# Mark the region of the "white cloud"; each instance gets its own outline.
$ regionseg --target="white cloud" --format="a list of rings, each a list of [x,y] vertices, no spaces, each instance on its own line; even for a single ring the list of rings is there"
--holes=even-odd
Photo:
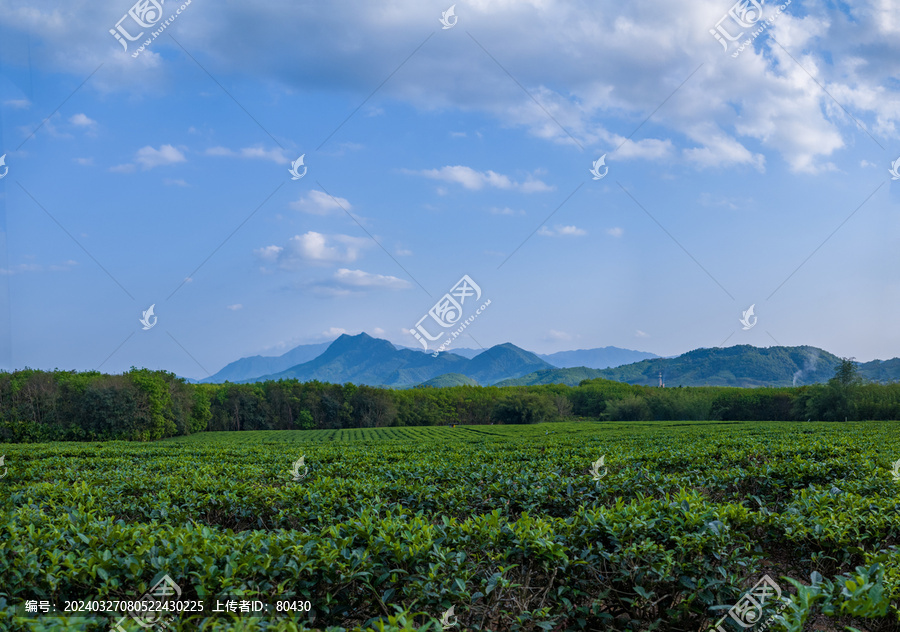
[[[282,269],[291,269],[304,262],[316,264],[343,263],[349,263],[358,259],[362,251],[373,243],[368,239],[339,234],[328,235],[309,230],[306,234],[292,236],[285,247],[272,245],[252,251],[256,256],[264,261],[271,263],[277,263]]]
[[[704,146],[687,149],[683,152],[686,159],[702,168],[717,167],[729,167],[739,165],[750,165],[762,173],[765,169],[765,157],[760,154],[753,154],[737,140],[719,131],[706,134],[698,131],[696,135],[703,137]]]
[[[320,334],[320,335],[327,338],[335,338],[341,335],[348,333],[347,329],[335,327],[331,327]]]
[[[346,198],[337,197],[333,197],[324,192],[316,190],[310,190],[307,194],[296,201],[290,203],[290,208],[296,210],[307,213],[317,215],[326,215],[334,213],[341,213],[345,210],[349,212],[353,207]]]
[[[572,340],[573,336],[566,332],[552,329],[548,332],[547,337],[548,339],[554,341],[568,341]]]
[[[557,225],[552,230],[543,225],[538,231],[539,235],[551,237],[570,236],[583,236],[588,233],[584,230],[572,225],[567,226]]]
[[[370,244],[369,240],[345,235],[325,235],[314,231],[310,231],[304,234],[292,237],[289,243],[289,248],[292,253],[305,260],[316,262],[335,262],[348,263],[354,261],[359,257],[361,250]]]
[[[517,186],[518,189],[524,193],[547,192],[553,191],[556,187],[547,184],[540,180],[529,176],[524,182]]]
[[[163,181],[164,184],[170,186],[189,187],[188,183],[182,179],[175,179],[165,178]]]
[[[128,163],[124,164],[120,164],[109,168],[109,172],[120,173],[131,173],[135,171],[135,165]]]
[[[82,113],[78,113],[69,118],[69,122],[76,126],[85,127],[92,127],[96,126],[97,122],[91,119]]]
[[[186,161],[186,158],[180,150],[168,144],[156,149],[151,146],[146,146],[140,149],[136,154],[135,161],[141,164],[145,170],[151,169],[155,167],[174,164]]]
[[[503,127],[516,128],[553,143],[581,144],[597,157],[652,115],[652,120],[610,157],[664,161],[688,149],[689,164],[699,168],[715,165],[714,156],[723,156],[725,168],[748,166],[759,169],[778,153],[794,171],[817,172],[828,158],[850,142],[870,142],[832,99],[829,92],[873,133],[896,139],[900,113],[894,76],[900,19],[889,0],[854,1],[813,12],[795,1],[768,30],[802,64],[802,68],[765,34],[736,60],[724,52],[708,31],[729,7],[716,0],[683,4],[644,0],[614,6],[546,0],[489,2],[468,2],[466,18],[479,25],[479,40],[516,81],[510,81],[478,45],[455,50],[450,58],[438,47],[424,46],[382,89],[387,103],[391,100],[425,110],[465,111],[494,117]],[[239,3],[225,3],[217,19],[192,23],[192,41],[215,62],[215,70],[287,87],[290,91],[364,93],[371,90],[371,78],[359,68],[395,66],[412,46],[408,34],[434,20],[432,7],[413,0],[396,0],[387,11],[377,3],[347,9],[340,4],[263,4],[248,14]],[[109,20],[102,7],[77,3],[36,4],[27,0],[9,0],[0,19],[4,27],[35,40],[33,66],[84,78],[103,60],[106,64],[90,83],[102,92],[154,93],[164,86],[169,67],[152,48],[134,60],[111,37],[92,39],[98,24]],[[315,54],[321,64],[284,64],[286,49],[303,59]],[[704,123],[717,133],[705,136],[694,133]],[[357,116],[380,113],[380,109],[369,104]],[[334,32],[353,33],[351,40],[333,37]],[[238,33],[246,45],[232,46]],[[704,66],[681,85],[702,61]]]
[[[78,165],[83,166],[92,166],[94,163],[93,158],[75,158],[74,160]]]
[[[360,270],[353,270],[342,268],[337,270],[334,276],[335,281],[343,285],[360,288],[381,288],[397,290],[412,287],[408,281],[392,276],[373,274]]]
[[[548,185],[530,174],[523,183],[514,182],[510,177],[491,170],[480,172],[466,166],[457,165],[455,166],[446,166],[439,169],[429,169],[416,171],[412,170],[403,170],[404,173],[423,176],[428,178],[450,183],[458,184],[469,190],[480,190],[486,187],[495,188],[503,190],[517,190],[526,193],[553,191],[555,187]]]
[[[266,261],[273,262],[277,260],[279,255],[284,250],[281,246],[271,245],[266,247],[260,248],[253,251],[256,256]]]
[[[640,330],[636,330],[635,335],[635,337],[642,338],[647,338],[651,336],[645,332]]]
[[[413,251],[406,249],[401,248],[397,250],[396,250],[395,254],[398,256],[411,256],[413,255]]]
[[[10,99],[3,101],[3,105],[11,108],[18,109],[28,109],[32,103],[27,99]]]
[[[624,230],[620,227],[614,227],[605,230],[606,234],[616,238],[621,238],[624,234]]]
[[[242,309],[243,305],[241,304],[231,304],[233,305],[228,305],[227,308],[228,309],[232,311],[236,311]]]

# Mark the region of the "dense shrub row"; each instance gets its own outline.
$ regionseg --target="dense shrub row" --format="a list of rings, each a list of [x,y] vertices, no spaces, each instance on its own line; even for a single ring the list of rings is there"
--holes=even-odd
[[[828,384],[779,388],[694,387],[652,388],[599,379],[582,382],[581,386],[478,387],[464,386],[399,390],[292,380],[249,384],[190,384],[168,372],[134,369],[122,375],[28,370],[0,374],[0,441],[23,442],[59,440],[149,440],[207,430],[329,429],[460,424],[516,424],[582,418],[622,421],[661,420],[825,420],[900,419],[900,384],[863,384],[855,377],[852,364],[844,362]]]
[[[0,631],[111,630],[106,616],[27,616],[25,600],[133,600],[166,574],[182,589],[182,600],[243,595],[270,603],[279,598],[310,600],[312,612],[293,613],[294,624],[273,614],[251,622],[205,612],[177,616],[168,632],[329,632],[398,631],[386,623],[392,615],[409,623],[402,629],[438,632],[440,616],[454,606],[455,632],[708,632],[764,573],[781,587],[786,608],[770,632],[839,631],[897,632],[900,603],[900,486],[889,466],[900,453],[899,423],[567,423],[518,426],[211,433],[149,443],[6,445],[8,472],[0,487]],[[300,481],[292,480],[292,461],[304,454],[309,470]],[[599,455],[607,455],[604,475],[597,481],[588,468]],[[764,621],[782,605],[773,600],[765,605]]]

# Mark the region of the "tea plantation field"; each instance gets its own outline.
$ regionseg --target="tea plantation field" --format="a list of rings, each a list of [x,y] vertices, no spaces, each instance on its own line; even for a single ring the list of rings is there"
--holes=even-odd
[[[900,422],[841,423],[725,422],[576,422],[530,425],[203,433],[151,443],[69,443],[5,445],[0,482],[0,630],[508,630],[585,631],[814,630],[900,630]],[[174,600],[158,601],[159,612],[126,613],[149,591],[168,587]],[[265,606],[269,612],[228,612],[229,601],[239,610]]]

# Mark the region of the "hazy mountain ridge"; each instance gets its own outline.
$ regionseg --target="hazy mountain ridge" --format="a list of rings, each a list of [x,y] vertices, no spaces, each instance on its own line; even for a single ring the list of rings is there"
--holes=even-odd
[[[583,367],[595,369],[603,369],[632,363],[647,359],[659,358],[656,354],[610,346],[597,348],[562,351],[550,354],[538,354],[539,357],[554,366],[560,368],[572,368]]]
[[[267,380],[290,379],[404,388],[420,385],[445,386],[468,384],[514,386],[560,383],[575,386],[584,380],[602,378],[638,385],[657,386],[661,371],[666,386],[705,386],[774,387],[821,383],[831,378],[840,358],[822,349],[810,346],[761,348],[748,345],[694,350],[675,357],[663,358],[650,353],[610,347],[562,352],[542,356],[506,343],[472,354],[471,358],[450,351],[436,355],[412,348],[398,347],[387,341],[362,333],[355,336],[343,335],[331,343],[302,345],[278,357],[253,356],[231,363],[203,382],[231,381],[247,383]],[[900,357],[884,361],[878,360],[859,364],[859,374],[867,380],[885,382],[900,381]],[[580,358],[593,358],[594,362],[614,361],[625,354],[651,356],[636,362],[602,369],[587,366],[557,367],[546,359],[564,363]],[[275,370],[260,374],[247,375],[261,369],[275,366]]]
[[[474,380],[481,385],[489,385],[509,377],[518,377],[534,371],[553,368],[534,354],[507,343],[492,347],[470,360],[451,353],[441,353],[437,356],[407,349],[398,349],[390,342],[361,333],[355,336],[342,335],[331,344],[326,351],[316,358],[283,371],[246,380],[245,382],[285,379],[312,380],[341,383],[349,382],[368,385],[400,388],[414,386],[449,373],[458,373]]]
[[[784,387],[827,382],[832,376],[841,359],[825,350],[810,346],[757,348],[748,344],[725,348],[697,349],[673,358],[656,358],[614,368],[598,370],[583,367],[533,373],[520,378],[504,380],[498,386],[532,385],[558,383],[575,386],[585,379],[603,378],[637,385],[658,386],[660,371],[667,387],[690,386]],[[858,364],[860,376],[867,380],[884,383],[900,380],[900,357],[885,361],[877,360]]]
[[[331,342],[300,345],[279,356],[264,356],[258,355],[242,358],[228,364],[215,374],[198,381],[202,383],[240,382],[254,378],[261,375],[276,373],[311,360],[319,356],[330,346]]]
[[[647,359],[658,358],[656,354],[611,346],[595,348],[561,351],[550,354],[534,354],[554,367],[562,368],[588,367],[586,368],[601,369],[624,365]],[[483,350],[467,348],[449,349],[451,353],[470,359],[481,353]]]

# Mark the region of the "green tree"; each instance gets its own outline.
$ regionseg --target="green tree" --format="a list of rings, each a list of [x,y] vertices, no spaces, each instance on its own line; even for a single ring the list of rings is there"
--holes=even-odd
[[[857,398],[863,382],[858,373],[858,367],[852,358],[842,358],[841,362],[836,366],[835,374],[826,385],[817,388],[808,403],[808,411],[810,418],[828,421],[857,420],[858,416]]]
[[[609,419],[615,421],[641,421],[652,420],[652,411],[645,397],[629,396],[618,400],[610,402],[607,407],[607,414]]]
[[[507,424],[527,424],[543,422],[552,416],[555,408],[551,402],[536,393],[513,393],[498,401],[494,407],[493,416],[497,422]]]
[[[297,416],[297,424],[301,430],[310,430],[315,429],[315,423],[312,415],[309,410],[301,410]]]
[[[861,385],[863,381],[859,374],[858,366],[853,358],[842,358],[841,362],[837,365],[834,377],[828,383],[834,382],[844,387],[851,387]]]

